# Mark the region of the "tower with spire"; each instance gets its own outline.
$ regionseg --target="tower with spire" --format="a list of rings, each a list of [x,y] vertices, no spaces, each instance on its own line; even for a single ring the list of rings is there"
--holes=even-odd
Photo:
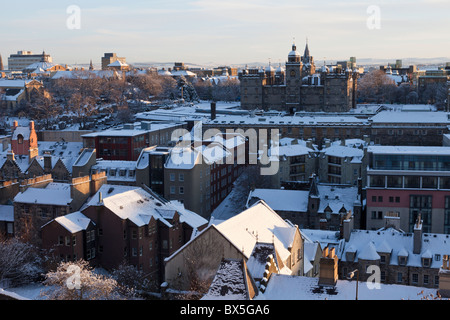
[[[91,58],[90,63],[89,69],[90,71],[94,70],[92,59]]]
[[[302,57],[301,56],[301,60],[303,64],[303,71],[305,75],[311,75],[315,73],[315,66],[313,57],[310,54],[308,44],[308,38],[306,38],[306,43],[304,53]]]
[[[357,73],[347,71],[343,72],[336,66],[327,66],[319,67],[321,72],[316,72],[315,62],[310,52],[308,39],[306,39],[303,55],[297,51],[297,47],[294,39],[291,50],[288,55],[284,70],[280,65],[278,69],[274,69],[271,63],[265,68],[257,68],[251,69],[247,67],[239,73],[239,77],[241,89],[241,106],[248,110],[261,109],[266,110],[270,109],[283,110],[291,114],[301,111],[314,112],[344,112],[355,107],[355,96],[357,85]]]

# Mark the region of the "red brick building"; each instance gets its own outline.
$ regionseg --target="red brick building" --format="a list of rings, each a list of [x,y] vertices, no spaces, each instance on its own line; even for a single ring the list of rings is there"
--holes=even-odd
[[[34,121],[30,121],[29,126],[27,127],[19,127],[17,121],[14,121],[13,124],[12,131],[11,146],[12,150],[15,155],[20,155],[29,156],[30,160],[38,155],[38,142],[37,135],[35,131]]]
[[[170,142],[173,131],[184,126],[179,123],[156,123],[142,122],[139,128],[135,128],[134,124],[126,125],[121,129],[112,129],[104,131],[87,134],[82,136],[84,148],[95,148],[97,152],[97,157],[106,160],[113,160],[136,161],[144,148],[156,145],[165,146]]]
[[[88,261],[96,258],[96,227],[94,223],[80,212],[78,211],[64,216],[58,217],[44,225],[42,228],[42,248],[55,258],[61,261],[73,261],[81,259]]]
[[[104,184],[82,210],[82,217],[79,221],[84,224],[84,228],[76,227],[70,231],[62,225],[68,218],[59,218],[45,225],[42,229],[43,242],[46,248],[53,247],[55,251],[54,255],[67,260],[84,257],[94,266],[98,266],[110,270],[117,268],[121,263],[125,261],[145,273],[146,277],[155,285],[159,285],[164,277],[164,259],[183,246],[191,237],[193,233],[207,226],[207,221],[196,214],[187,210],[178,202],[169,202],[158,197],[150,191],[137,187],[110,185]],[[66,245],[66,239],[72,239],[77,245],[70,244]],[[93,234],[92,227],[96,230]]]

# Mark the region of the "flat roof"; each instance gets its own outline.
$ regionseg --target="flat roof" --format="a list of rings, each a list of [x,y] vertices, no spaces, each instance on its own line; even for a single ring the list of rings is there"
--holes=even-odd
[[[410,155],[450,155],[450,147],[432,146],[369,146],[366,152],[377,154],[389,154]]]

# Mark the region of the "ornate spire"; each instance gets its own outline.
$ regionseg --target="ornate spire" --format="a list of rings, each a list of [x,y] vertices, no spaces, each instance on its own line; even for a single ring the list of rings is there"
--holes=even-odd
[[[90,61],[90,65],[89,70],[92,70],[90,71],[94,70],[92,59]]]
[[[306,44],[305,48],[304,55],[305,58],[310,56],[308,44],[308,38],[306,38]]]

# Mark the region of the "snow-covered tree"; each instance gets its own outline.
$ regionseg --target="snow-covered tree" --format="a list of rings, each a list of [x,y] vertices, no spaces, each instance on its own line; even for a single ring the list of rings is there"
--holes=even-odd
[[[120,287],[115,279],[94,272],[93,268],[89,266],[89,263],[83,260],[73,262],[61,262],[55,271],[48,272],[45,276],[46,278],[43,283],[48,287],[40,293],[42,296],[51,300],[124,300],[128,297],[119,291]]]
[[[115,279],[121,288],[121,292],[128,295],[131,293],[149,291],[151,284],[146,278],[144,273],[133,266],[124,261],[119,267],[111,272],[112,279]]]
[[[23,284],[35,280],[42,272],[41,264],[42,262],[38,250],[31,244],[23,242],[16,238],[4,240],[0,240],[0,280],[9,279],[15,285]]]
[[[178,80],[177,84],[180,91],[181,97],[186,101],[199,101],[200,99],[193,85],[189,81],[188,82],[184,76],[181,76]]]

